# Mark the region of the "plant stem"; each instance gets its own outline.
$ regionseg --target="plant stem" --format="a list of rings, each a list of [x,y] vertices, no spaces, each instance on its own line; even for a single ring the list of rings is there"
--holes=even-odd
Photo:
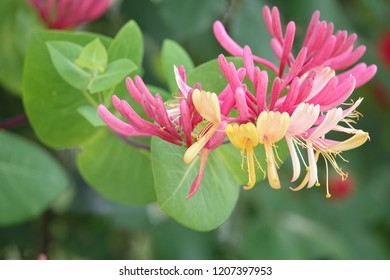
[[[82,93],[83,95],[87,100],[90,104],[91,105],[95,108],[97,108],[99,104],[98,103],[87,91],[83,91]]]
[[[149,151],[150,151],[151,147],[150,144],[143,143],[135,141],[133,139],[117,134],[122,140],[128,144],[129,144],[137,148],[143,149]]]
[[[22,114],[8,119],[7,119],[0,122],[0,130],[2,129],[6,129],[14,127],[28,122],[28,119],[25,113]]]

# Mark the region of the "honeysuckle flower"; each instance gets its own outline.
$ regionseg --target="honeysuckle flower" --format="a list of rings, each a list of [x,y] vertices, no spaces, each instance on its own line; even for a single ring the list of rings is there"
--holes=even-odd
[[[214,34],[221,46],[231,54],[243,58],[247,78],[253,83],[255,101],[249,96],[246,108],[253,108],[254,103],[255,119],[265,112],[274,112],[287,113],[290,118],[290,124],[284,136],[287,143],[293,163],[293,175],[291,181],[295,181],[299,178],[301,168],[298,154],[302,160],[308,173],[300,185],[295,190],[319,184],[316,165],[319,155],[323,156],[344,179],[347,175],[338,167],[335,157],[343,151],[355,148],[364,143],[369,138],[367,133],[350,127],[350,116],[359,114],[354,111],[362,100],[344,111],[341,107],[355,89],[370,80],[375,74],[377,69],[375,65],[368,66],[364,63],[354,64],[361,58],[365,51],[365,46],[353,47],[357,38],[356,34],[348,35],[347,31],[338,31],[334,34],[334,24],[319,20],[319,11],[314,12],[301,47],[296,56],[292,53],[296,28],[294,22],[289,22],[283,32],[278,8],[263,7],[263,14],[266,26],[272,37],[271,42],[272,49],[279,60],[279,65],[274,64],[268,60],[258,56],[254,56],[248,46],[241,47],[228,35],[222,23],[217,20],[214,24]],[[325,138],[331,130],[354,135],[348,139],[342,142],[333,141]],[[269,81],[268,73],[254,65],[257,63],[266,66],[269,70],[275,72],[277,76],[273,81]],[[300,152],[302,148],[307,150],[309,165],[305,163],[304,158]],[[232,77],[233,67],[229,67],[225,73]],[[347,123],[350,128],[344,128],[337,123]],[[330,197],[329,188],[327,183],[327,197]],[[272,157],[269,152],[267,164]]]
[[[190,146],[187,150],[184,155],[184,162],[188,164],[192,161],[195,157],[216,132],[222,122],[219,103],[217,95],[213,93],[202,91],[195,89],[192,94],[192,100],[195,107],[198,112],[203,118],[209,122],[202,130],[199,134],[195,143]]]
[[[259,116],[257,120],[257,128],[259,136],[259,143],[263,144],[265,149],[266,154],[267,170],[267,175],[269,183],[272,188],[277,189],[281,188],[280,182],[277,170],[278,165],[275,158],[274,151],[274,147],[275,143],[281,140],[285,135],[289,126],[290,122],[290,116],[285,112],[281,113],[272,111],[263,111]]]
[[[317,161],[320,154],[324,157],[326,165],[326,169],[328,169],[328,162],[332,165],[336,172],[345,180],[348,175],[337,165],[336,157],[339,156],[344,160],[341,156],[342,152],[356,148],[365,143],[370,138],[367,132],[353,128],[350,124],[353,118],[357,116],[355,110],[362,100],[360,98],[356,103],[346,110],[343,111],[341,108],[336,108],[329,111],[325,117],[321,117],[317,119],[317,124],[311,128],[306,130],[305,134],[299,134],[295,137],[299,138],[306,148],[307,149],[309,166],[306,166],[307,173],[303,181],[298,187],[289,189],[295,190],[299,190],[306,186],[310,188],[315,185],[319,186],[317,171]],[[325,135],[331,131],[342,132],[353,136],[343,141],[336,141],[326,138]],[[308,106],[306,106],[302,111],[306,110],[306,117],[314,119],[317,112]],[[299,162],[296,156],[292,156],[294,169],[295,169],[299,166]],[[327,181],[326,189],[327,191],[327,198],[330,198],[329,186]],[[296,153],[295,148],[289,145],[291,154]],[[340,123],[347,124],[348,127],[341,126]],[[292,181],[295,181],[296,177],[294,174]],[[295,152],[291,152],[292,148]]]
[[[335,71],[329,68],[316,68],[301,76],[294,76],[286,87],[283,81],[279,76],[270,81],[268,71],[261,71],[259,67],[254,65],[254,59],[249,46],[244,46],[243,51],[244,68],[236,69],[233,63],[228,63],[221,54],[219,58],[221,69],[228,81],[235,98],[232,106],[237,109],[239,117],[235,122],[242,124],[255,123],[258,130],[259,144],[265,145],[267,169],[266,175],[272,188],[280,188],[281,186],[277,172],[278,166],[274,152],[278,150],[275,143],[284,138],[287,143],[293,163],[293,171],[292,182],[297,180],[301,172],[300,156],[308,173],[299,186],[291,189],[297,190],[315,185],[319,185],[317,171],[317,160],[321,154],[344,179],[346,175],[337,164],[335,158],[344,151],[355,148],[363,144],[368,138],[368,134],[362,131],[351,127],[352,118],[359,115],[355,110],[362,100],[361,98],[349,108],[343,110],[340,106],[352,93],[356,85],[356,79],[352,76],[340,81],[339,77],[334,75]],[[228,125],[226,132],[234,146],[242,150],[242,154],[247,154],[247,160],[251,160],[247,148],[244,144],[233,144],[234,139],[246,139],[244,134]],[[324,137],[331,131],[336,131],[354,135],[341,143]],[[252,164],[248,161],[249,185],[253,186],[251,182],[255,177]],[[251,93],[243,82],[243,76],[248,78],[253,84],[254,93]],[[308,165],[304,160],[300,149],[307,149]],[[338,123],[346,123],[348,127],[343,127]],[[304,56],[300,54],[297,59],[302,60]],[[331,196],[327,186],[327,197]],[[317,74],[318,80],[314,79]],[[288,72],[287,77],[292,73]]]
[[[246,156],[247,160],[247,164],[248,174],[249,179],[248,184],[243,188],[248,190],[252,188],[256,182],[255,162],[254,162],[256,157],[254,151],[254,147],[258,146],[259,140],[258,133],[256,127],[253,123],[240,124],[242,125],[234,124],[228,124],[225,129],[227,135],[230,141],[233,145],[241,150],[242,160]]]
[[[225,128],[228,123],[225,116],[222,112],[229,114],[232,106],[222,99],[230,95],[229,88],[225,89],[221,95],[221,100],[213,93],[207,92],[201,89],[199,84],[196,88],[189,87],[186,83],[186,78],[185,69],[181,66],[174,68],[175,76],[179,89],[179,96],[176,101],[165,103],[159,94],[152,95],[140,77],[136,76],[133,81],[130,77],[126,79],[126,85],[130,95],[143,109],[149,120],[142,118],[132,107],[126,100],[120,100],[115,94],[112,98],[112,103],[115,109],[125,118],[127,122],[120,119],[113,114],[102,104],[98,106],[98,112],[103,121],[114,131],[119,134],[126,137],[147,137],[156,136],[175,145],[188,147],[183,158],[185,163],[188,164],[200,153],[200,167],[199,172],[192,185],[187,196],[188,199],[195,194],[201,183],[203,177],[207,159],[211,150],[215,149],[222,144],[226,136]]]
[[[348,36],[347,31],[337,31],[334,35],[334,24],[319,20],[320,15],[319,11],[315,11],[313,14],[300,50],[297,56],[293,56],[292,49],[294,42],[296,26],[294,22],[290,21],[287,25],[284,34],[283,34],[279,11],[276,7],[270,8],[266,5],[263,9],[263,15],[266,26],[272,37],[271,44],[274,53],[279,60],[279,67],[268,60],[257,56],[252,57],[254,61],[264,65],[276,73],[282,80],[282,88],[288,85],[294,77],[302,77],[309,74],[312,70],[316,71],[315,79],[328,80],[333,76],[337,76],[340,83],[352,76],[356,79],[356,87],[361,86],[372,78],[375,74],[377,69],[375,65],[368,66],[364,63],[360,63],[344,72],[336,74],[334,71],[344,70],[355,64],[364,54],[366,47],[362,45],[354,48],[357,37],[356,33]],[[244,56],[244,48],[238,45],[227,33],[223,25],[219,20],[214,23],[214,33],[216,38],[223,48],[231,54],[235,56]],[[325,83],[317,83],[323,86]]]
[[[85,22],[93,21],[103,15],[107,10],[111,4],[111,0],[27,0],[36,10],[39,16],[48,28],[53,29],[68,29]]]

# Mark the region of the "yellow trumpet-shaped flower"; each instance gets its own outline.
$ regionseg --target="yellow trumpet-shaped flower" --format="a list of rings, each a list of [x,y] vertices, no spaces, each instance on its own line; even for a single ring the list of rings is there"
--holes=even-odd
[[[234,124],[230,124],[226,126],[225,130],[228,137],[230,141],[233,145],[241,150],[242,157],[244,158],[246,153],[249,180],[246,187],[243,188],[247,189],[251,189],[256,182],[256,178],[254,162],[255,156],[254,151],[254,147],[258,145],[259,141],[258,133],[256,127],[253,123],[240,124],[242,125]]]
[[[213,93],[202,91],[195,89],[192,95],[192,99],[194,106],[198,112],[205,120],[209,121],[205,128],[201,131],[197,137],[197,141],[190,146],[187,150],[184,155],[184,162],[188,164],[193,160],[214,134],[217,130],[222,121],[221,118],[220,107],[217,95]]]
[[[266,154],[267,170],[267,176],[271,187],[277,189],[281,188],[279,177],[277,171],[278,166],[275,157],[273,149],[275,143],[282,139],[285,135],[289,126],[290,122],[290,117],[285,111],[284,113],[269,111],[271,112],[263,111],[259,116],[257,122],[257,129],[259,137],[259,143],[263,144],[265,149]]]

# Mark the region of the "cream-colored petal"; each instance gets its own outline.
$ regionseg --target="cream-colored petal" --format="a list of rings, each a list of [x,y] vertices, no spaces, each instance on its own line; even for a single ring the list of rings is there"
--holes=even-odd
[[[240,149],[244,149],[250,142],[250,145],[255,146],[258,144],[258,133],[256,128],[254,124],[252,123],[247,123],[245,124],[240,124],[242,125],[234,124],[228,124],[225,129],[225,131],[229,139],[234,146]]]
[[[248,173],[248,183],[246,187],[244,188],[247,190],[252,189],[256,182],[256,177],[254,161],[254,151],[252,146],[248,146],[246,150],[247,163]]]
[[[257,122],[257,128],[259,136],[259,142],[263,144],[267,140],[274,143],[282,139],[285,135],[289,126],[290,122],[290,116],[285,112],[283,113],[270,111],[270,112],[263,111],[259,116]]]
[[[270,186],[275,189],[279,189],[282,187],[281,186],[277,170],[276,160],[275,159],[273,150],[272,143],[266,141],[264,144],[265,151],[266,153],[267,171],[267,175]]]
[[[301,170],[301,168],[299,160],[296,149],[293,142],[293,138],[291,136],[287,135],[286,136],[286,140],[289,150],[292,162],[293,170],[293,176],[291,180],[289,181],[293,182],[297,180],[300,174]]]
[[[314,150],[311,143],[307,143],[307,147],[309,170],[309,181],[307,185],[308,188],[310,188],[318,181],[317,166],[317,162],[314,154]]]
[[[329,80],[335,76],[335,71],[329,67],[326,67],[320,66],[313,69],[316,71],[316,75],[313,82],[313,86],[311,91],[309,95],[306,99],[307,100],[304,101],[309,100],[320,92],[323,88],[329,81]],[[306,78],[309,73],[310,72],[308,72],[304,74],[300,77],[301,82]]]
[[[341,108],[336,108],[329,111],[320,125],[311,133],[310,138],[314,139],[322,137],[324,135],[333,129],[338,123],[342,118],[342,113],[343,113]]]
[[[218,125],[213,125],[207,132],[194,143],[187,149],[184,155],[184,163],[189,164],[197,155],[214,134],[218,128]]]
[[[294,111],[291,117],[290,121],[290,125],[288,129],[287,133],[291,135],[297,135],[305,132],[306,131],[314,124],[318,117],[320,112],[320,106],[318,105],[310,104],[306,103],[302,103],[298,105],[298,106]]]
[[[353,149],[358,147],[362,145],[369,139],[369,135],[368,133],[361,130],[357,130],[355,134],[351,137],[350,138],[335,145],[329,148],[330,151],[336,153]]]
[[[213,123],[217,123],[220,124],[221,122],[221,117],[219,101],[217,95],[214,93],[206,92],[202,90],[201,92],[198,88],[193,91],[192,98],[193,102],[196,109],[203,118]]]

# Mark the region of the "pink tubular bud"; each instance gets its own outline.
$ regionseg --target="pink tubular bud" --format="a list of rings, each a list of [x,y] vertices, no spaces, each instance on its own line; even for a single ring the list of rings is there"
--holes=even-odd
[[[285,35],[284,40],[282,58],[281,56],[279,71],[279,76],[280,78],[283,74],[285,65],[288,64],[288,61],[290,53],[291,52],[295,34],[295,23],[293,22],[289,22],[287,26]]]
[[[246,121],[247,121],[251,118],[246,100],[246,95],[244,90],[240,87],[238,87],[235,92],[235,97],[237,110],[241,120]]]
[[[225,50],[235,56],[242,56],[243,49],[233,40],[231,38],[227,33],[223,25],[220,21],[216,21],[213,26],[213,28],[214,34],[217,40]]]

